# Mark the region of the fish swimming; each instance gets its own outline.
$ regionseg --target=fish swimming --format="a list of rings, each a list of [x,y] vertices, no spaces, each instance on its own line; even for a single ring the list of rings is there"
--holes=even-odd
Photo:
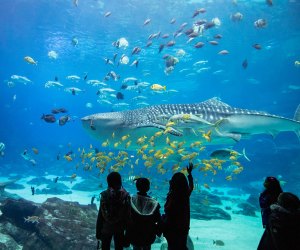
[[[191,104],[169,104],[155,105],[133,110],[92,114],[81,119],[84,128],[94,137],[104,141],[108,139],[110,134],[114,133],[116,138],[120,138],[125,135],[129,134],[132,141],[142,136],[150,137],[160,130],[164,131],[163,136],[159,137],[155,143],[155,147],[164,147],[166,136],[169,136],[171,140],[175,140],[179,142],[183,141],[187,143],[193,142],[201,139],[203,134],[211,130],[211,142],[208,143],[218,145],[232,143],[256,134],[270,134],[275,137],[279,132],[290,131],[294,131],[299,139],[300,133],[300,104],[295,113],[294,119],[287,118],[266,113],[266,112],[236,108],[222,102],[218,98],[213,98],[202,102]],[[171,120],[176,124],[171,126],[166,126]],[[121,143],[119,148],[126,148]],[[134,150],[134,142],[132,146]]]
[[[243,153],[240,153],[232,149],[225,148],[223,149],[218,149],[214,151],[210,154],[210,157],[213,158],[223,160],[230,160],[230,157],[234,156],[232,157],[238,158],[242,156],[248,161],[250,161],[250,160],[247,156],[245,152],[245,147],[242,152]]]

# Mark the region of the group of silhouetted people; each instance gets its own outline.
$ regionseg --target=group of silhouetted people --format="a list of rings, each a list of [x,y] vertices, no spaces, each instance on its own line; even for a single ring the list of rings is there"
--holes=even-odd
[[[262,217],[262,224],[265,229],[258,246],[257,250],[295,250],[300,249],[300,202],[297,196],[289,192],[283,192],[279,181],[274,177],[267,177],[264,182],[265,190],[260,194],[259,201]]]
[[[193,164],[191,163],[187,167],[188,177],[180,172],[174,174],[169,183],[169,190],[164,207],[164,215],[160,214],[160,204],[153,198],[148,195],[150,188],[150,181],[146,178],[137,178],[136,182],[137,194],[130,197],[129,193],[122,187],[122,182],[121,175],[117,172],[111,172],[107,177],[108,188],[101,193],[100,204],[96,228],[96,237],[98,240],[98,249],[109,250],[113,237],[115,250],[120,250],[131,245],[133,246],[133,250],[150,250],[157,236],[161,236],[163,234],[167,241],[169,250],[187,250],[187,241],[190,225],[190,196],[193,190],[193,179],[192,174]],[[279,181],[274,177],[267,177],[264,183],[265,190],[260,194],[259,201],[261,209],[263,227],[266,228],[259,243],[258,250],[293,250],[300,249],[300,202],[297,196],[288,192],[283,192]]]
[[[170,181],[170,185],[169,190],[164,208],[165,213],[161,216],[160,209],[160,204],[146,193],[150,190],[150,181],[146,178],[138,178],[136,181],[137,194],[130,197],[129,193],[122,187],[121,175],[117,172],[111,172],[107,177],[108,188],[101,193],[100,204],[96,228],[96,238],[101,241],[101,250],[109,250],[112,238],[114,238],[114,244],[115,250],[119,250],[132,245],[134,250],[150,250],[157,236],[164,235],[168,243],[168,249],[173,250],[187,250],[186,246],[190,223],[190,208],[189,199],[193,189],[193,179],[192,174],[193,164],[191,163],[187,166],[188,178],[181,172],[175,173]]]

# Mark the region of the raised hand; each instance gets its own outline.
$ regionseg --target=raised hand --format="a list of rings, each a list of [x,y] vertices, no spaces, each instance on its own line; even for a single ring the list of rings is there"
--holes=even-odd
[[[188,166],[186,168],[189,175],[191,174],[194,167],[192,162],[190,162]]]

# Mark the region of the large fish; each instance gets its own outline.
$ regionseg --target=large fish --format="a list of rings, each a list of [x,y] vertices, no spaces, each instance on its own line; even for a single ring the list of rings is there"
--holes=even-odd
[[[297,108],[294,119],[290,119],[274,115],[259,111],[236,108],[232,107],[216,98],[212,98],[203,102],[192,104],[169,104],[155,105],[139,109],[116,112],[99,113],[87,116],[81,119],[84,127],[91,135],[102,140],[110,140],[112,133],[117,140],[124,136],[128,136],[132,140],[131,149],[137,148],[135,141],[142,136],[146,136],[148,139],[158,131],[163,129],[164,133],[155,142],[155,147],[164,147],[167,135],[171,140],[182,141],[188,143],[203,139],[203,134],[211,131],[211,144],[217,144],[232,143],[256,134],[270,134],[274,136],[283,131],[294,131],[299,139],[300,133],[300,104]],[[117,148],[125,148],[124,143],[120,143]]]

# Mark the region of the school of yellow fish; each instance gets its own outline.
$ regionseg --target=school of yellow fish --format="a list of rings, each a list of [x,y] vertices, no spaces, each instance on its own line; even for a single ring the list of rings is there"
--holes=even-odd
[[[92,144],[88,149],[82,148],[78,148],[78,153],[71,156],[64,156],[66,161],[72,163],[76,162],[76,169],[82,166],[85,171],[91,171],[96,168],[99,171],[97,175],[104,174],[113,171],[128,171],[128,175],[132,176],[136,168],[143,165],[149,174],[151,169],[157,173],[163,175],[170,171],[173,173],[180,171],[185,174],[187,174],[185,167],[188,162],[193,162],[195,169],[202,173],[204,177],[209,177],[213,183],[213,177],[220,171],[224,169],[224,164],[237,165],[225,178],[228,181],[232,181],[236,175],[240,174],[244,168],[238,160],[238,156],[236,151],[232,150],[229,160],[222,160],[214,158],[198,160],[200,155],[206,148],[201,140],[195,141],[188,145],[183,141],[179,142],[175,140],[172,141],[165,133],[165,131],[159,131],[150,136],[143,136],[132,142],[130,134],[123,136],[120,138],[116,138],[114,133],[104,141],[100,142],[102,150],[96,150]],[[155,140],[163,135],[166,137],[165,142],[165,147],[161,149],[155,149]],[[126,148],[135,143],[138,147],[135,152],[131,151],[117,150],[115,149],[122,144]],[[210,141],[211,131],[202,134],[203,140]],[[210,185],[204,182],[203,186],[210,190]],[[76,174],[73,174],[72,179],[76,179]],[[198,185],[195,185],[195,189],[198,189]]]

